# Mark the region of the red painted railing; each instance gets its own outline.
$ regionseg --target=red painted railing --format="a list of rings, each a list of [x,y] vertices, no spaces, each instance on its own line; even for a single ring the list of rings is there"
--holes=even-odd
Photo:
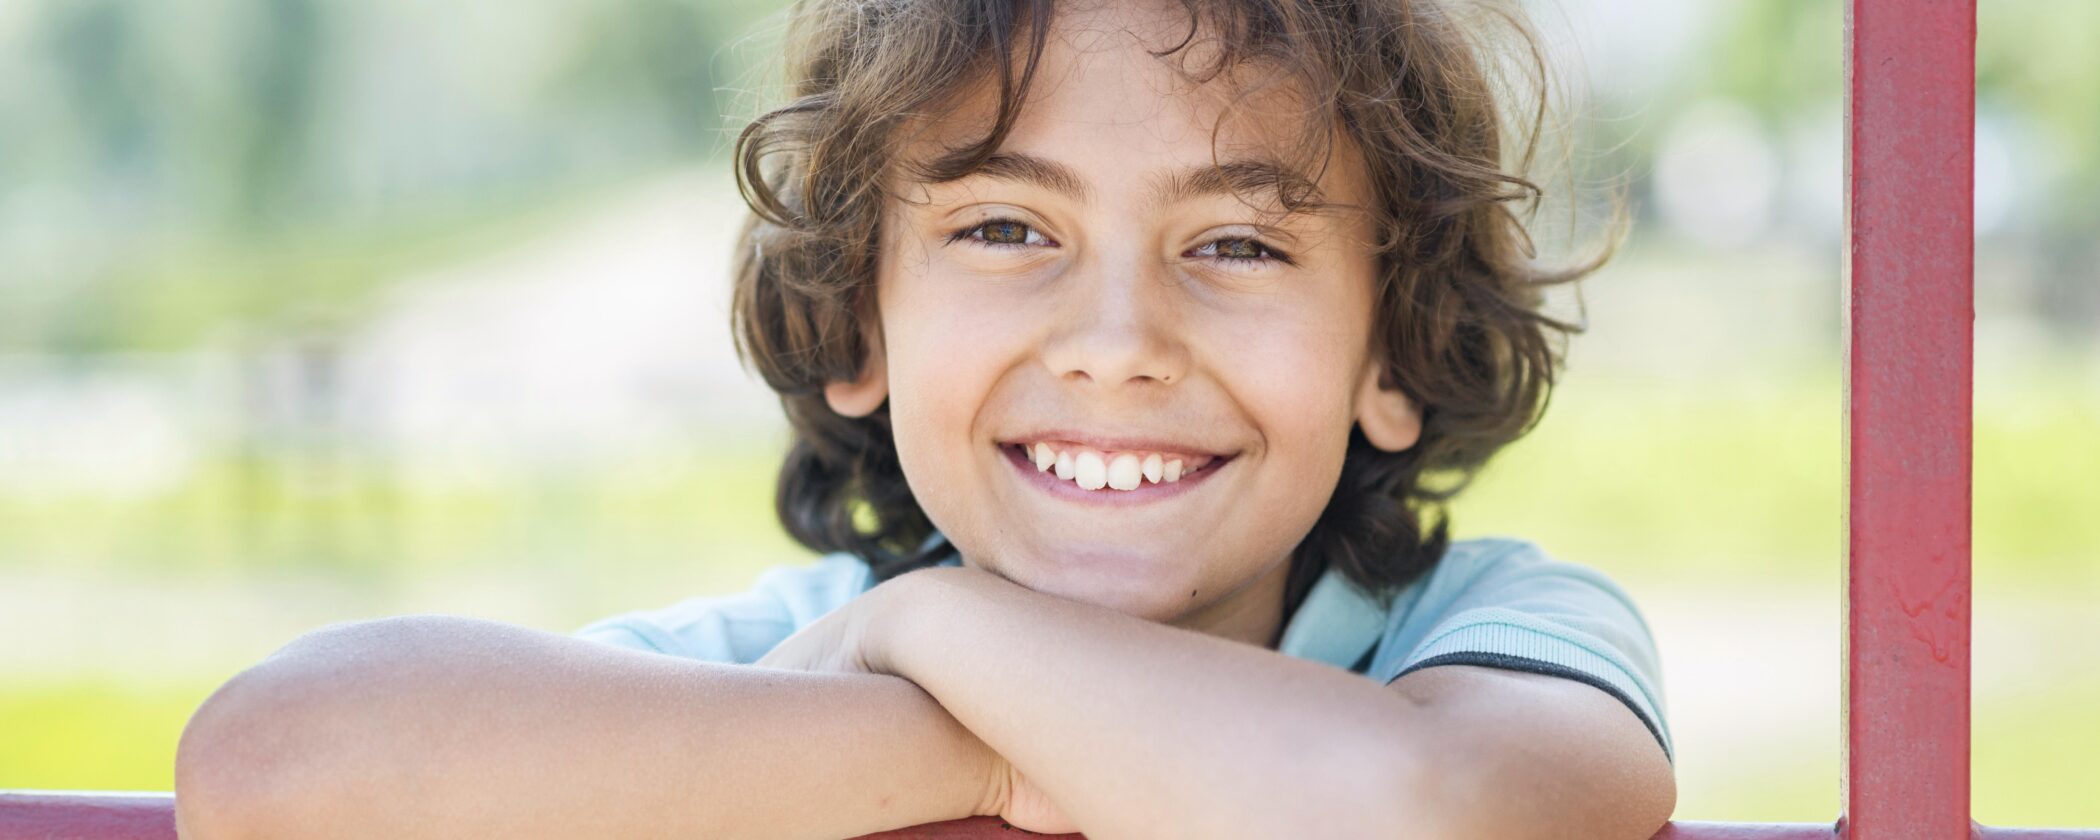
[[[175,839],[173,795],[151,794],[0,792],[0,840],[171,840]],[[1665,827],[1653,840],[1829,840],[1835,836],[1832,825],[1757,826],[1681,822]],[[987,840],[1043,836],[1005,827],[1001,821],[990,818],[977,818],[916,827],[869,836],[859,840]],[[1985,838],[2025,838],[2029,840],[2072,840],[2073,835],[2007,834],[1994,830],[1980,835]]]
[[[1851,0],[1847,31],[1848,131],[1847,135],[1846,376],[1848,494],[1845,815],[1833,824],[1671,823],[1654,837],[1664,840],[2100,840],[2100,830],[1989,828],[1970,820],[1969,772],[1972,204],[1975,0]],[[0,840],[173,840],[173,797],[165,794],[0,793]],[[988,817],[870,835],[889,840],[986,840],[1029,835]]]
[[[1975,0],[1852,0],[1848,30],[1846,341],[1848,500],[1845,824],[1853,840],[1908,840],[1963,837],[1970,831],[1970,545]]]
[[[0,792],[0,840],[175,840],[172,794],[152,794]],[[1843,835],[1832,824],[1743,824],[1679,821],[1664,827],[1652,840],[1833,840]],[[1025,837],[1045,837],[1010,828],[993,818],[974,818],[870,835],[858,840],[1013,840]],[[1978,840],[2097,840],[2100,832],[2044,829],[2014,829],[1974,826],[1974,833],[1961,836]]]

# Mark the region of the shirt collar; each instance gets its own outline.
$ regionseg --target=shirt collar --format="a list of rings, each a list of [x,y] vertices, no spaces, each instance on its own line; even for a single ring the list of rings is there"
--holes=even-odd
[[[1383,636],[1390,609],[1378,600],[1363,593],[1334,568],[1323,572],[1289,621],[1278,648],[1283,654],[1325,663],[1354,671]]]

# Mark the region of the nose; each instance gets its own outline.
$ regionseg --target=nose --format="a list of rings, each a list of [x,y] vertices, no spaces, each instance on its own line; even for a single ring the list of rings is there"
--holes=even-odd
[[[1058,316],[1041,352],[1042,362],[1060,379],[1114,386],[1127,382],[1175,383],[1185,378],[1191,358],[1174,305],[1175,288],[1166,266],[1138,251],[1113,258],[1104,253],[1064,277],[1059,289]]]

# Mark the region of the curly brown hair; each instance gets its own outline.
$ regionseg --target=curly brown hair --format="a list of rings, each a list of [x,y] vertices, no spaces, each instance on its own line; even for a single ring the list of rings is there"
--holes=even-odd
[[[1438,0],[1182,0],[1190,19],[1187,38],[1156,56],[1182,54],[1183,72],[1207,79],[1241,66],[1271,71],[1270,81],[1290,82],[1360,149],[1375,196],[1378,254],[1376,344],[1386,366],[1384,380],[1423,408],[1418,444],[1401,452],[1382,452],[1354,430],[1333,498],[1293,553],[1285,605],[1292,610],[1321,573],[1332,566],[1369,594],[1388,595],[1429,569],[1449,545],[1447,503],[1500,448],[1531,430],[1545,411],[1566,336],[1583,328],[1541,313],[1543,287],[1580,278],[1609,258],[1610,242],[1572,268],[1542,268],[1525,226],[1543,191],[1526,177],[1546,114],[1545,62],[1536,39],[1519,15],[1494,9],[1488,17],[1517,34],[1517,72],[1534,86],[1508,85],[1476,32]],[[878,228],[893,167],[901,163],[929,182],[961,178],[996,151],[1014,124],[1048,37],[1054,6],[1047,0],[800,0],[791,11],[789,63],[792,100],[753,119],[736,141],[738,187],[752,211],[736,258],[733,319],[740,355],[780,394],[793,434],[778,486],[777,511],[789,534],[812,549],[860,555],[881,580],[934,562],[942,549],[900,470],[886,405],[865,418],[841,417],[824,400],[825,383],[856,379],[864,359],[876,279]],[[928,163],[897,160],[913,121],[985,88],[995,82],[997,109],[982,139]],[[1519,88],[1536,97],[1515,119],[1529,129],[1513,143],[1505,101]],[[1305,151],[1323,166],[1332,142],[1315,138]]]

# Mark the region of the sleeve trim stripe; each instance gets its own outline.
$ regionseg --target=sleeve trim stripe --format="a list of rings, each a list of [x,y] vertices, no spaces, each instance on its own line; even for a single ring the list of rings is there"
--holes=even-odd
[[[1418,650],[1430,650],[1462,633],[1474,633],[1495,628],[1507,628],[1527,634],[1541,635],[1622,667],[1613,654],[1598,650],[1580,642],[1545,632],[1528,624],[1496,619],[1470,621],[1451,627],[1422,643]]]
[[[1606,645],[1593,647],[1579,638],[1571,638],[1568,628],[1541,629],[1521,615],[1493,608],[1493,613],[1505,613],[1514,617],[1480,617],[1440,632],[1415,649],[1413,656],[1425,659],[1459,651],[1489,651],[1544,661],[1570,658],[1593,659],[1587,663],[1624,674],[1628,689],[1639,692],[1643,707],[1661,711],[1663,704],[1618,651]],[[1563,666],[1578,666],[1562,660]]]
[[[1485,652],[1550,663],[1590,674],[1593,678],[1613,683],[1642,713],[1644,719],[1653,720],[1658,729],[1667,732],[1662,713],[1662,704],[1654,695],[1654,686],[1641,676],[1645,671],[1631,666],[1616,649],[1587,643],[1565,628],[1547,629],[1531,625],[1527,622],[1496,617],[1484,617],[1458,625],[1417,648],[1409,659],[1428,660],[1455,653]]]
[[[1474,651],[1445,654],[1421,661],[1409,666],[1393,679],[1427,668],[1445,665],[1477,665],[1565,678],[1593,686],[1618,700],[1632,710],[1662,748],[1668,761],[1675,765],[1672,747],[1655,720],[1620,687],[1597,675],[1557,663],[1506,654]]]

